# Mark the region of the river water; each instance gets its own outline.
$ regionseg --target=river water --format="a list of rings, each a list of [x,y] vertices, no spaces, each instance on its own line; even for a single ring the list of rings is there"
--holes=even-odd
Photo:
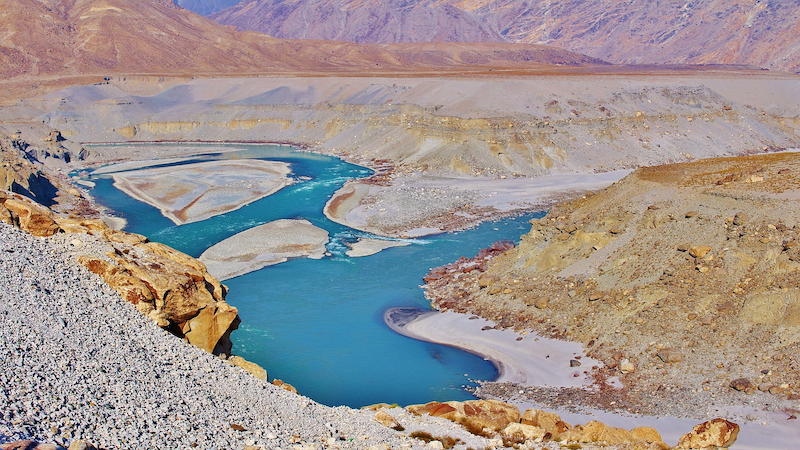
[[[411,246],[392,248],[368,257],[347,258],[345,243],[365,234],[330,221],[322,213],[325,202],[348,179],[369,176],[370,170],[334,158],[295,150],[287,146],[231,144],[227,145],[179,144],[199,155],[172,165],[223,159],[262,159],[288,162],[298,183],[240,209],[199,222],[177,226],[156,209],[116,189],[108,174],[86,177],[97,185],[90,191],[97,200],[127,220],[126,231],[140,233],[196,257],[211,245],[246,229],[278,219],[306,219],[331,233],[330,256],[320,260],[296,259],[225,281],[230,290],[226,301],[238,308],[243,323],[233,335],[233,352],[266,368],[271,379],[278,378],[294,385],[301,393],[323,404],[357,407],[383,402],[403,405],[433,401],[473,399],[465,388],[478,380],[492,380],[497,374],[492,364],[459,349],[414,340],[397,334],[383,323],[383,312],[392,307],[414,307],[430,309],[419,286],[428,269],[451,262],[462,256],[471,256],[498,239],[516,239],[529,230],[529,215],[485,224],[470,230],[411,240]],[[125,145],[119,151],[136,151],[137,146]]]

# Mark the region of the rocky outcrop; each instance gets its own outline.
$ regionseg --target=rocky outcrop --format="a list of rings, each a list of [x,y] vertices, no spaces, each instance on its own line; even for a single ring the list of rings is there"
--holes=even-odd
[[[231,349],[230,333],[239,325],[238,310],[225,302],[226,288],[208,273],[201,262],[162,244],[151,242],[142,236],[111,229],[100,220],[63,218],[44,207],[18,194],[0,191],[0,219],[34,235],[45,237],[60,233],[86,233],[98,237],[106,252],[99,254],[85,254],[79,257],[79,262],[100,276],[124,298],[164,328],[209,352],[229,354]]]
[[[561,420],[558,414],[532,409],[528,410],[523,414],[513,405],[493,400],[479,400],[460,402],[431,402],[424,405],[411,405],[405,408],[415,415],[427,415],[444,418],[460,424],[473,434],[491,438],[498,436],[506,447],[537,443],[545,441],[555,441],[568,448],[570,444],[590,443],[599,445],[652,450],[666,450],[671,448],[665,444],[656,430],[648,427],[640,427],[629,430],[611,427],[597,421],[591,421],[584,425],[573,426]],[[384,413],[379,421],[393,424],[392,417]],[[694,429],[699,430],[703,426],[699,425]],[[705,433],[705,427],[698,434]]]
[[[705,410],[709,403],[731,395],[725,402],[746,402],[745,393],[768,392],[778,397],[764,402],[785,400],[800,393],[800,376],[791,362],[800,359],[797,344],[800,331],[800,266],[794,244],[800,225],[800,155],[794,152],[719,159],[641,169],[603,191],[554,206],[545,218],[532,220],[531,231],[522,237],[519,245],[482,264],[457,264],[433,270],[427,277],[427,294],[435,307],[483,316],[504,327],[531,330],[549,337],[583,342],[590,355],[607,363],[595,373],[621,376],[629,388],[604,402],[624,399],[639,410],[659,404],[656,414],[673,402],[672,390],[693,389],[696,394],[675,405],[678,410]],[[540,297],[548,300],[545,308],[535,306]],[[694,376],[701,366],[703,376]]]

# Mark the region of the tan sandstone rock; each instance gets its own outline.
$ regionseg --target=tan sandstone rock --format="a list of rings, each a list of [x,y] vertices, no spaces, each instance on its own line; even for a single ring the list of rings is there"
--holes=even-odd
[[[384,411],[380,410],[375,414],[375,420],[385,426],[389,428],[398,429],[402,427],[397,420],[392,416]]]
[[[721,418],[717,418],[706,422],[696,425],[692,431],[681,437],[676,448],[681,449],[707,449],[726,448],[732,446],[737,439],[739,431],[739,425]]]
[[[564,422],[558,414],[544,411],[539,409],[527,409],[521,418],[521,423],[542,428],[553,435],[557,435],[569,430],[573,427],[569,423]]]
[[[444,403],[436,402],[431,402],[424,405],[411,405],[406,408],[411,412],[418,415],[428,414],[437,417],[442,417],[462,425],[470,432],[477,435],[490,435],[505,428],[511,423],[519,423],[521,416],[516,406],[494,400],[474,400],[470,401],[460,402],[453,401]]]
[[[266,370],[260,366],[245,359],[239,356],[232,356],[226,360],[227,362],[232,365],[243,369],[255,377],[264,381],[267,381],[268,378]]]
[[[611,427],[600,422],[596,421],[591,421],[586,424],[577,426],[570,430],[563,433],[556,438],[562,442],[595,443],[603,445],[614,445],[625,446],[634,445],[635,448],[641,449],[666,450],[671,448],[664,443],[657,431],[648,427],[640,427],[630,431],[620,428]]]

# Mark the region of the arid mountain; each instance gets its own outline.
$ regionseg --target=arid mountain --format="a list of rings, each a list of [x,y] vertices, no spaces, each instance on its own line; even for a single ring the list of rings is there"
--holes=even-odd
[[[149,75],[220,76],[286,73],[319,73],[341,72],[374,73],[428,71],[474,70],[480,67],[526,69],[555,64],[569,65],[598,64],[602,61],[558,49],[535,45],[515,45],[502,43],[473,47],[459,45],[424,44],[410,48],[409,44],[387,45],[366,45],[329,41],[287,41],[252,32],[240,32],[176,6],[171,0],[142,0],[134,2],[119,0],[10,0],[0,4],[0,26],[5,31],[0,37],[0,79],[6,88],[0,96],[8,98],[10,89],[34,91],[51,79],[70,77],[144,74]],[[8,87],[15,83],[24,87]]]
[[[499,33],[483,25],[479,17],[449,4],[431,5],[403,0],[374,1],[352,0],[325,0],[319,1],[297,0],[248,0],[209,16],[221,23],[234,25],[241,30],[252,30],[283,38],[340,40],[364,43],[432,42],[464,42],[505,41]]]
[[[650,0],[628,1],[590,0],[421,0],[386,2],[370,2],[363,0],[332,0],[320,1],[298,0],[249,0],[212,16],[217,21],[245,30],[255,30],[282,38],[334,39],[358,42],[481,41],[492,40],[553,45],[616,63],[634,64],[741,64],[779,70],[800,71],[800,4],[795,0],[750,1],[702,0],[691,2],[680,0]]]
[[[239,2],[239,0],[175,0],[176,4],[182,7],[202,15],[208,15],[221,10],[232,6]]]

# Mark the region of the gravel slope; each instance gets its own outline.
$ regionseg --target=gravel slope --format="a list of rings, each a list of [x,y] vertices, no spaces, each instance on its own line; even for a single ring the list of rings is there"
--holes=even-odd
[[[303,442],[306,449],[325,443],[347,448],[366,448],[383,442],[396,449],[408,444],[408,439],[373,421],[371,413],[343,408],[329,408],[261,381],[228,364],[167,334],[143,317],[97,277],[68,259],[72,236],[38,239],[0,222],[0,387],[0,441],[28,438],[64,444],[79,438],[107,448],[242,448],[248,445],[290,449]],[[236,431],[230,424],[242,426],[246,431]]]

